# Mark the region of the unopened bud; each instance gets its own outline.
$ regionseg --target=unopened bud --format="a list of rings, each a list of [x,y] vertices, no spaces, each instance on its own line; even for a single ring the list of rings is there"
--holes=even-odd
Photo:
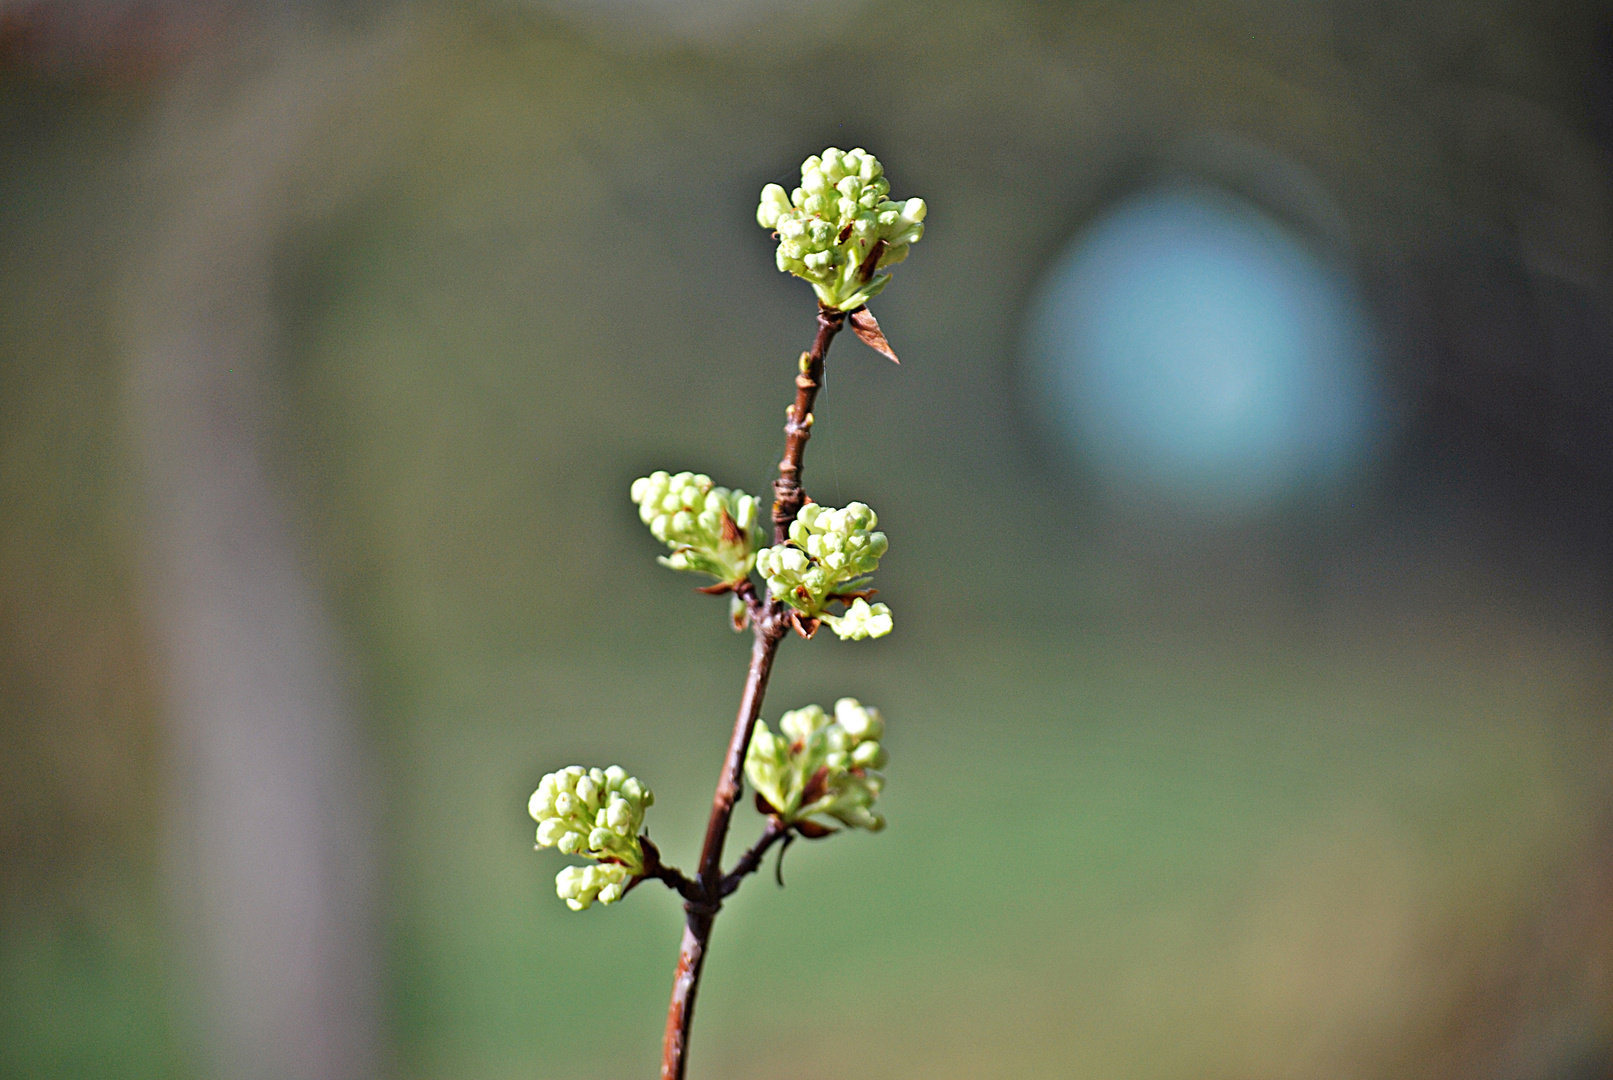
[[[862,149],[843,152],[831,147],[821,156],[808,157],[801,167],[802,184],[785,200],[781,186],[770,184],[764,187],[757,211],[757,223],[776,232],[781,239],[776,258],[779,268],[809,281],[824,306],[844,311],[855,310],[884,288],[890,276],[873,272],[901,260],[882,256],[870,270],[865,258],[876,237],[890,246],[915,242],[922,233],[914,233],[927,211],[922,198],[898,203],[886,200],[891,188],[879,161]]]

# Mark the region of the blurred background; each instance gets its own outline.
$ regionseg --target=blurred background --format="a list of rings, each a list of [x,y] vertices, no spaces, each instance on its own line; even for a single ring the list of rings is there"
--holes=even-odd
[[[1613,367],[1613,11],[1601,3],[1482,0],[956,0],[511,0],[456,4],[0,0],[0,1077],[561,1078],[653,1075],[682,913],[661,890],[574,915],[552,893],[560,856],[533,852],[525,799],[545,770],[619,762],[657,790],[649,828],[669,859],[692,864],[749,650],[715,602],[661,568],[626,496],[634,476],[690,468],[755,492],[770,479],[795,360],[814,329],[810,289],[776,272],[755,197],[827,145],[868,147],[885,162],[896,195],[927,198],[930,232],[873,307],[904,362],[893,367],[847,335],[833,349],[805,477],[819,502],[870,502],[893,540],[878,582],[898,629],[880,642],[785,644],[765,715],[851,693],[889,717],[888,831],[792,848],[782,891],[760,877],[732,901],[716,932],[692,1047],[694,1077],[1455,1078],[1586,1080],[1613,1075]]]

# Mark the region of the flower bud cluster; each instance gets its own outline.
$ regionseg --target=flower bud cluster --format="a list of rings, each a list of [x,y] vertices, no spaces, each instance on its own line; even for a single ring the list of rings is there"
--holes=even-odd
[[[891,629],[890,611],[885,604],[870,605],[858,598],[843,617],[826,613],[825,606],[834,597],[859,590],[889,547],[885,533],[874,531],[878,516],[864,503],[854,502],[841,510],[807,503],[790,526],[788,543],[760,550],[755,560],[772,596],[784,600],[803,615],[825,621],[841,638],[880,637]]]
[[[631,876],[626,867],[616,864],[601,864],[585,866],[569,866],[560,871],[556,878],[556,892],[574,912],[588,908],[596,899],[603,904],[610,904],[621,898]]]
[[[877,709],[861,705],[855,698],[841,698],[836,704],[832,720],[818,704],[783,714],[776,736],[764,722],[757,722],[747,753],[745,767],[750,783],[785,822],[793,824],[816,814],[831,817],[847,826],[879,831],[885,827],[885,818],[871,810],[885,783],[878,770],[889,760],[879,741],[883,734],[883,719]]]
[[[529,802],[529,813],[538,823],[536,838],[538,848],[554,847],[565,853],[597,859],[603,865],[565,868],[556,878],[557,892],[573,910],[583,910],[597,900],[608,905],[621,897],[630,878],[644,871],[644,857],[639,835],[646,809],[654,802],[653,792],[616,765],[604,770],[572,766],[544,776]]]
[[[870,604],[860,597],[853,600],[844,614],[838,617],[830,615],[822,616],[841,640],[858,640],[881,637],[889,633],[893,627],[893,620],[888,605],[881,603]]]
[[[708,475],[683,472],[674,475],[661,470],[633,482],[630,498],[639,506],[639,515],[654,536],[674,550],[657,561],[673,569],[703,572],[729,584],[745,579],[754,565],[755,551],[765,535],[758,526],[758,499],[741,491],[716,486]]]
[[[761,226],[775,230],[780,241],[776,256],[778,268],[809,281],[824,305],[848,312],[862,306],[888,283],[890,275],[876,272],[906,259],[910,245],[922,238],[927,207],[921,198],[896,202],[887,198],[890,188],[879,161],[861,148],[845,151],[832,147],[802,163],[801,185],[788,195],[777,183],[764,186],[756,217]]]

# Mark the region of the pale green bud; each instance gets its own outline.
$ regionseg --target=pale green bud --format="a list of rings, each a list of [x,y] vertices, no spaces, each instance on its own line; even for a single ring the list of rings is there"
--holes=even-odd
[[[757,220],[762,227],[772,229],[777,225],[781,216],[789,213],[792,208],[789,198],[780,185],[769,184],[764,187],[757,213]]]
[[[585,868],[576,866],[566,866],[556,876],[557,891],[562,898],[569,899],[575,896],[581,891],[585,877]]]
[[[865,264],[875,242],[882,239],[888,248],[903,246],[902,256],[890,257],[882,250],[872,271],[901,261],[907,246],[922,237],[922,222],[927,211],[923,199],[909,199],[899,204],[885,199],[891,189],[878,160],[860,148],[849,151],[830,148],[820,156],[808,157],[801,167],[801,184],[786,200],[782,187],[771,183],[763,189],[757,212],[758,224],[775,231],[781,240],[776,257],[778,268],[808,280],[824,305],[844,311],[853,311],[884,288],[890,275],[872,275]]]
[[[756,499],[741,492],[718,487],[705,474],[657,472],[634,481],[629,490],[653,536],[673,550],[659,560],[671,569],[697,571],[731,584],[745,579],[754,565],[755,551],[764,540],[757,523]]]
[[[573,911],[585,910],[597,900],[604,905],[614,902],[623,895],[627,879],[631,876],[626,868],[617,864],[582,867],[566,867],[556,876],[556,892]]]
[[[853,601],[844,614],[839,616],[827,615],[821,617],[842,640],[857,640],[882,637],[892,631],[893,623],[889,607],[881,602],[871,605],[859,597]]]
[[[815,704],[787,712],[780,718],[780,729],[794,742],[804,742],[828,723],[825,711],[819,706]]]
[[[606,904],[621,896],[627,881],[644,870],[643,848],[639,837],[645,809],[654,802],[652,792],[618,766],[589,769],[573,766],[545,776],[529,801],[529,810],[538,823],[536,837],[539,848],[554,847],[566,854],[582,855],[602,861],[600,866],[566,868],[557,879],[557,891],[577,911],[598,899]]]
[[[747,750],[745,769],[750,783],[787,824],[819,815],[830,817],[848,826],[876,831],[884,827],[884,819],[871,810],[883,787],[883,777],[873,770],[883,767],[888,759],[875,734],[883,734],[883,722],[877,711],[848,698],[837,702],[834,720],[819,706],[811,705],[785,713],[778,723],[783,737],[774,735],[765,722],[758,722]],[[810,803],[804,801],[808,793],[814,797]]]
[[[877,740],[883,736],[883,719],[878,709],[864,706],[856,699],[847,697],[838,700],[835,705],[835,722],[856,740],[872,739]]]
[[[880,744],[876,742],[865,742],[856,747],[851,754],[851,764],[856,767],[878,769],[884,767],[888,760],[888,756]]]
[[[872,531],[879,519],[865,503],[853,502],[842,510],[811,503],[802,508],[788,530],[788,543],[759,551],[755,565],[767,583],[770,595],[784,600],[805,616],[821,619],[833,626],[852,616],[852,609],[837,617],[825,609],[835,595],[857,591],[878,566],[880,557],[888,550],[888,540],[882,532]],[[843,637],[854,627],[861,630],[856,637],[876,637],[889,631],[889,609],[880,604],[875,612],[863,601],[861,606]]]
[[[555,792],[552,784],[542,785],[533,794],[529,800],[529,815],[536,820],[542,821],[548,815],[554,806]]]

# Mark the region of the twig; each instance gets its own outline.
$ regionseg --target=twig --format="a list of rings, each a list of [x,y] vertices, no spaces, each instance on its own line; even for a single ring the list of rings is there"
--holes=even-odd
[[[644,855],[645,864],[643,872],[631,881],[624,892],[630,891],[644,880],[658,880],[688,900],[699,900],[701,895],[696,883],[676,868],[662,863],[658,849],[647,836],[640,836],[640,842]]]
[[[779,477],[773,484],[775,499],[773,514],[775,544],[783,544],[788,538],[788,529],[805,501],[800,479],[805,445],[810,436],[813,403],[823,381],[824,359],[834,335],[843,327],[846,315],[839,311],[820,307],[817,315],[818,329],[812,348],[805,356],[805,368],[795,379],[797,394],[785,427],[786,439],[785,455],[779,466]]]
[[[664,1038],[661,1080],[685,1080],[687,1045],[703,962],[714,919],[727,892],[720,866],[727,834],[742,783],[744,758],[761,706],[777,650],[790,625],[785,604],[777,600],[757,598],[747,582],[737,587],[752,613],[753,647],[746,682],[720,779],[715,792],[693,892],[685,897],[686,924],[678,958]],[[805,497],[801,484],[804,450],[810,435],[813,405],[823,378],[825,354],[847,318],[843,312],[819,306],[816,337],[795,380],[796,397],[785,426],[786,446],[774,485],[774,543],[783,543]]]
[[[759,867],[768,850],[778,841],[788,836],[789,828],[776,817],[770,817],[762,835],[754,845],[738,860],[733,869],[723,880],[721,888],[722,897],[726,897],[736,891],[744,877],[756,871]]]

